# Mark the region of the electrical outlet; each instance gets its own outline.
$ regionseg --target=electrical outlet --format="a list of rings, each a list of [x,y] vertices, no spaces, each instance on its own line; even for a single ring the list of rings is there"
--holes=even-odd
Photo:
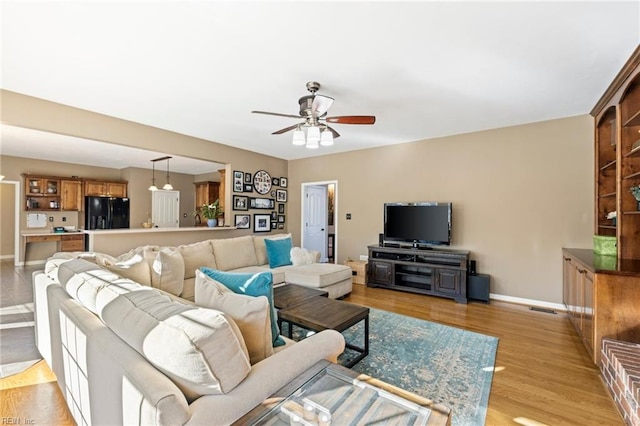
[[[351,220],[351,213],[347,213],[346,216],[346,220]]]
[[[65,222],[67,221],[67,218],[66,217],[62,217],[62,221]]]
[[[51,216],[49,216],[49,222],[53,222],[54,220],[55,219]]]

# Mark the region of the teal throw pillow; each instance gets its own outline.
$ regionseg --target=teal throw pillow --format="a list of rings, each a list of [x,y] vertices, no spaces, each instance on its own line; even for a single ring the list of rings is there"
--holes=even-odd
[[[285,238],[281,239],[265,239],[266,252],[269,262],[269,267],[273,268],[292,264],[290,258],[290,254],[292,247],[292,242],[291,238]]]
[[[237,294],[242,294],[252,296],[264,296],[268,299],[271,311],[271,319],[272,343],[273,347],[282,346],[285,342],[280,335],[280,331],[277,322],[276,312],[273,300],[273,282],[272,273],[267,271],[258,273],[238,273],[226,272],[201,266],[200,271],[222,284]]]

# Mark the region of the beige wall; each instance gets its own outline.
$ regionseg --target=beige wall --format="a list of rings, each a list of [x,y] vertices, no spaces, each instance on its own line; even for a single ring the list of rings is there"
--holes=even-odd
[[[299,241],[301,183],[334,180],[338,180],[338,262],[367,253],[367,245],[377,244],[378,234],[383,231],[383,202],[438,201],[453,203],[453,248],[469,250],[478,263],[479,272],[492,275],[491,293],[561,304],[561,247],[591,247],[593,219],[593,154],[592,117],[585,115],[576,117],[379,148],[293,161],[289,161],[289,193],[288,218],[291,231]],[[345,220],[346,213],[352,213],[352,220]],[[349,143],[341,138],[336,143]]]
[[[14,249],[15,217],[15,194],[18,189],[16,185],[12,183],[0,183],[0,212],[3,212],[0,216],[0,258],[5,258],[12,257],[14,253]],[[5,210],[9,213],[4,215]]]

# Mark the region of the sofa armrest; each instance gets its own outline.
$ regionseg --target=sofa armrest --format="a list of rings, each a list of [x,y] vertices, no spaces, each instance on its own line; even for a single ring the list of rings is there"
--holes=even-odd
[[[260,403],[322,359],[336,362],[338,355],[344,351],[345,343],[343,336],[339,332],[332,330],[325,330],[309,337],[295,344],[283,351],[278,352],[254,365],[246,379],[230,392],[223,395],[209,395],[201,397],[190,405],[192,416],[187,425],[211,424],[229,424],[241,417]],[[214,412],[216,417],[211,419]]]

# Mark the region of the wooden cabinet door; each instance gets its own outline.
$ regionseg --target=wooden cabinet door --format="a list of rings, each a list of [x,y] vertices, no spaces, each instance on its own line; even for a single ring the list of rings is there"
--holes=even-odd
[[[588,349],[590,354],[593,354],[594,350],[594,323],[593,319],[594,317],[594,279],[593,274],[589,271],[585,270],[581,280],[583,300],[582,313],[582,335],[584,342]]]
[[[114,197],[127,197],[127,183],[107,182],[106,185],[106,191],[107,195]]]
[[[434,291],[449,295],[462,295],[461,289],[462,281],[461,276],[461,272],[457,270],[439,268],[435,268],[434,271]]]
[[[88,196],[102,196],[106,194],[106,190],[104,182],[98,181],[85,181],[84,186],[84,194]]]
[[[377,284],[387,285],[391,285],[393,281],[392,278],[393,264],[387,262],[373,261],[371,262],[370,271],[371,274],[369,282]]]
[[[82,181],[75,181],[61,180],[61,209],[65,211],[79,211],[83,209],[82,202]]]

